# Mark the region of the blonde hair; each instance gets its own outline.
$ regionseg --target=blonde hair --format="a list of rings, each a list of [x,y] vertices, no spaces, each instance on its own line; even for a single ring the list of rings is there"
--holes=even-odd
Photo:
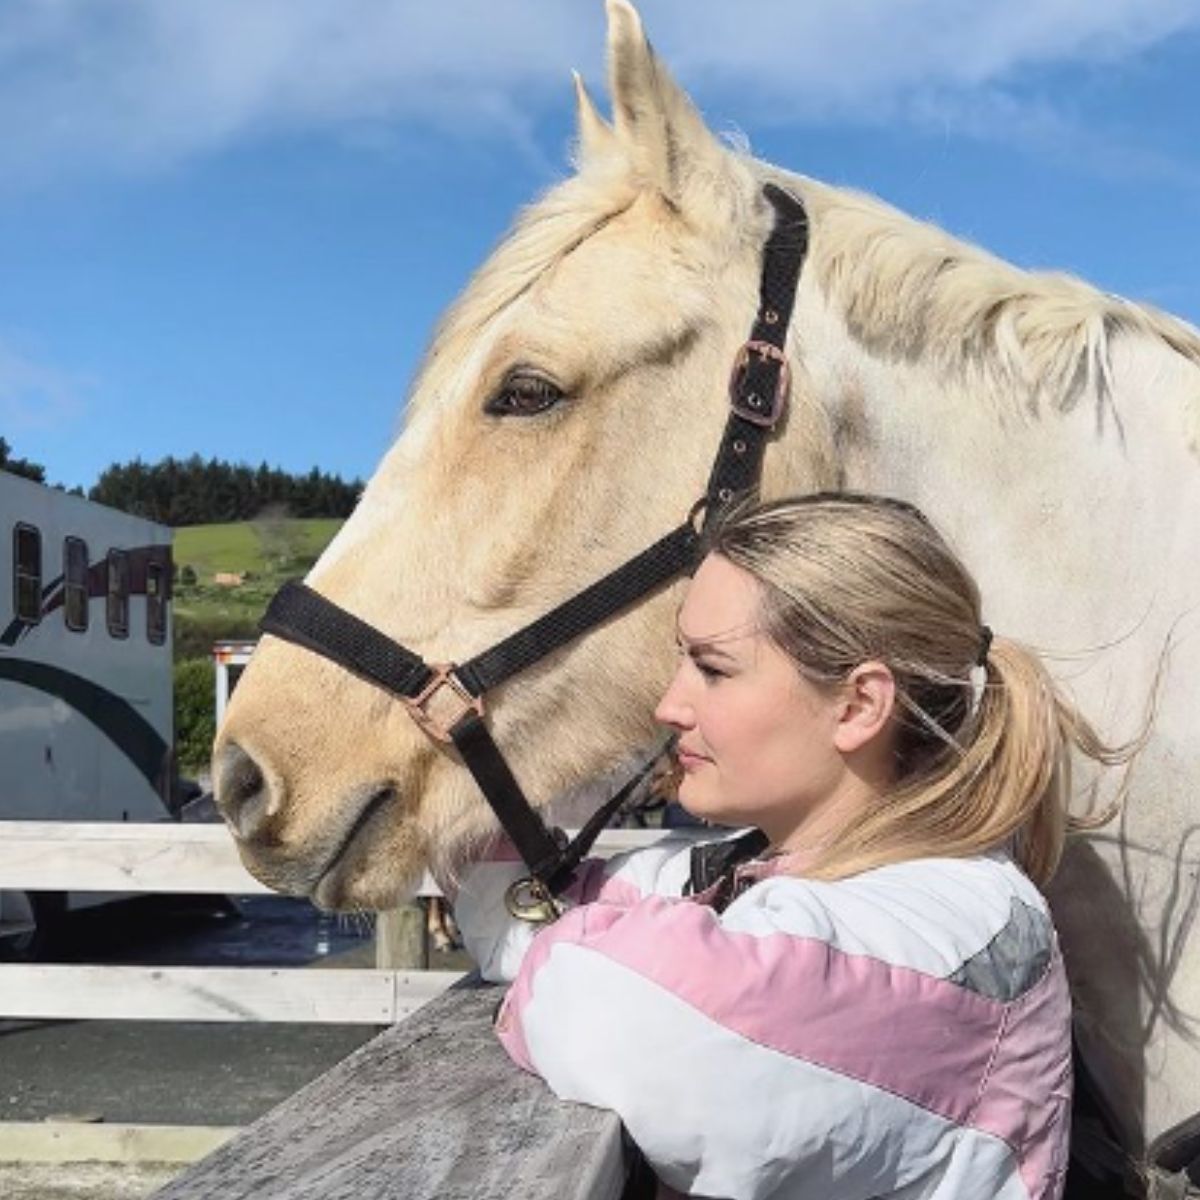
[[[803,871],[810,878],[840,878],[883,864],[924,856],[968,856],[1007,846],[1026,873],[1041,887],[1054,875],[1068,831],[1094,828],[1112,818],[1117,808],[1079,816],[1070,813],[1072,750],[1104,766],[1129,761],[1138,746],[1108,747],[1059,690],[1035,653],[1013,640],[993,637],[981,621],[979,590],[968,572],[920,510],[899,500],[846,493],[824,493],[736,509],[711,535],[709,549],[753,576],[762,587],[763,630],[793,661],[801,674],[818,687],[838,687],[862,662],[885,662],[895,678],[897,718],[895,785],[879,803],[849,822]]]

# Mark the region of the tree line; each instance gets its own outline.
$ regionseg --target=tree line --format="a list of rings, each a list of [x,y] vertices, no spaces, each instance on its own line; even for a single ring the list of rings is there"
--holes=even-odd
[[[0,436],[0,470],[41,483],[45,483],[45,467],[26,458],[14,457],[11,446],[4,437]]]
[[[257,467],[194,455],[184,461],[169,457],[153,465],[140,460],[108,466],[88,493],[89,499],[174,527],[249,520],[268,508],[299,518],[344,518],[350,515],[364,485],[358,478],[347,482],[339,476],[314,468],[306,474],[292,474],[263,463]]]
[[[315,467],[306,474],[293,474],[263,463],[256,467],[212,458],[206,460],[197,454],[185,459],[167,458],[152,465],[137,459],[127,463],[109,465],[86,495],[91,500],[174,527],[251,520],[266,510],[299,518],[344,518],[350,515],[364,485],[358,478],[348,481]],[[0,469],[44,484],[46,472],[42,465],[14,455],[9,443],[0,436]]]

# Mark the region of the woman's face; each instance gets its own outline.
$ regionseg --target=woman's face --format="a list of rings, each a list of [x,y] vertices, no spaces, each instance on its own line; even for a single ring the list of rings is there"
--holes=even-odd
[[[844,786],[847,766],[837,741],[845,719],[846,705],[839,689],[819,689],[801,676],[789,658],[759,630],[761,587],[749,574],[717,555],[709,555],[698,569],[678,616],[679,668],[656,710],[656,718],[678,731],[678,754],[683,773],[679,801],[694,815],[719,824],[758,826],[777,848],[800,849]]]

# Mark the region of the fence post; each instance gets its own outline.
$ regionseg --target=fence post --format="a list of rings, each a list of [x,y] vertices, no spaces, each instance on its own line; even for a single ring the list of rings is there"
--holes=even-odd
[[[429,965],[429,954],[426,911],[418,901],[377,914],[375,928],[375,964],[378,969],[395,970],[427,969]]]

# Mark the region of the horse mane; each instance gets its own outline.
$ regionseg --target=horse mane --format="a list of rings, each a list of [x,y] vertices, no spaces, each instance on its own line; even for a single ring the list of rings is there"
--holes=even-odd
[[[1096,403],[1099,419],[1112,404],[1111,346],[1120,335],[1139,335],[1155,339],[1200,368],[1200,331],[1176,317],[1100,290],[1065,273],[1024,270],[863,193],[827,185],[756,162],[744,147],[731,147],[731,158],[745,169],[730,191],[737,192],[746,179],[772,180],[800,193],[808,209],[813,233],[809,263],[829,301],[843,314],[849,333],[874,355],[911,362],[922,360],[947,373],[967,376],[972,383],[999,398],[1021,396],[1032,414],[1044,404],[1066,413],[1086,398]],[[439,324],[421,369],[422,373],[448,372],[464,361],[482,330],[551,267],[634,202],[639,189],[623,170],[589,168],[567,178],[527,207]],[[1200,448],[1200,396],[1190,405],[1191,442]],[[420,389],[436,396],[437,386]]]
[[[929,360],[947,371],[961,374],[1001,395],[1026,397],[1033,412],[1044,402],[1065,413],[1088,396],[1102,406],[1111,400],[1110,347],[1119,335],[1136,334],[1156,339],[1187,360],[1200,367],[1200,331],[1175,317],[1108,293],[1067,274],[1023,270],[866,195],[793,177],[787,184],[798,187],[811,211],[813,234],[810,261],[828,298],[844,315],[850,333],[874,354],[908,361]],[[1200,435],[1200,392],[1192,409],[1193,441]]]

